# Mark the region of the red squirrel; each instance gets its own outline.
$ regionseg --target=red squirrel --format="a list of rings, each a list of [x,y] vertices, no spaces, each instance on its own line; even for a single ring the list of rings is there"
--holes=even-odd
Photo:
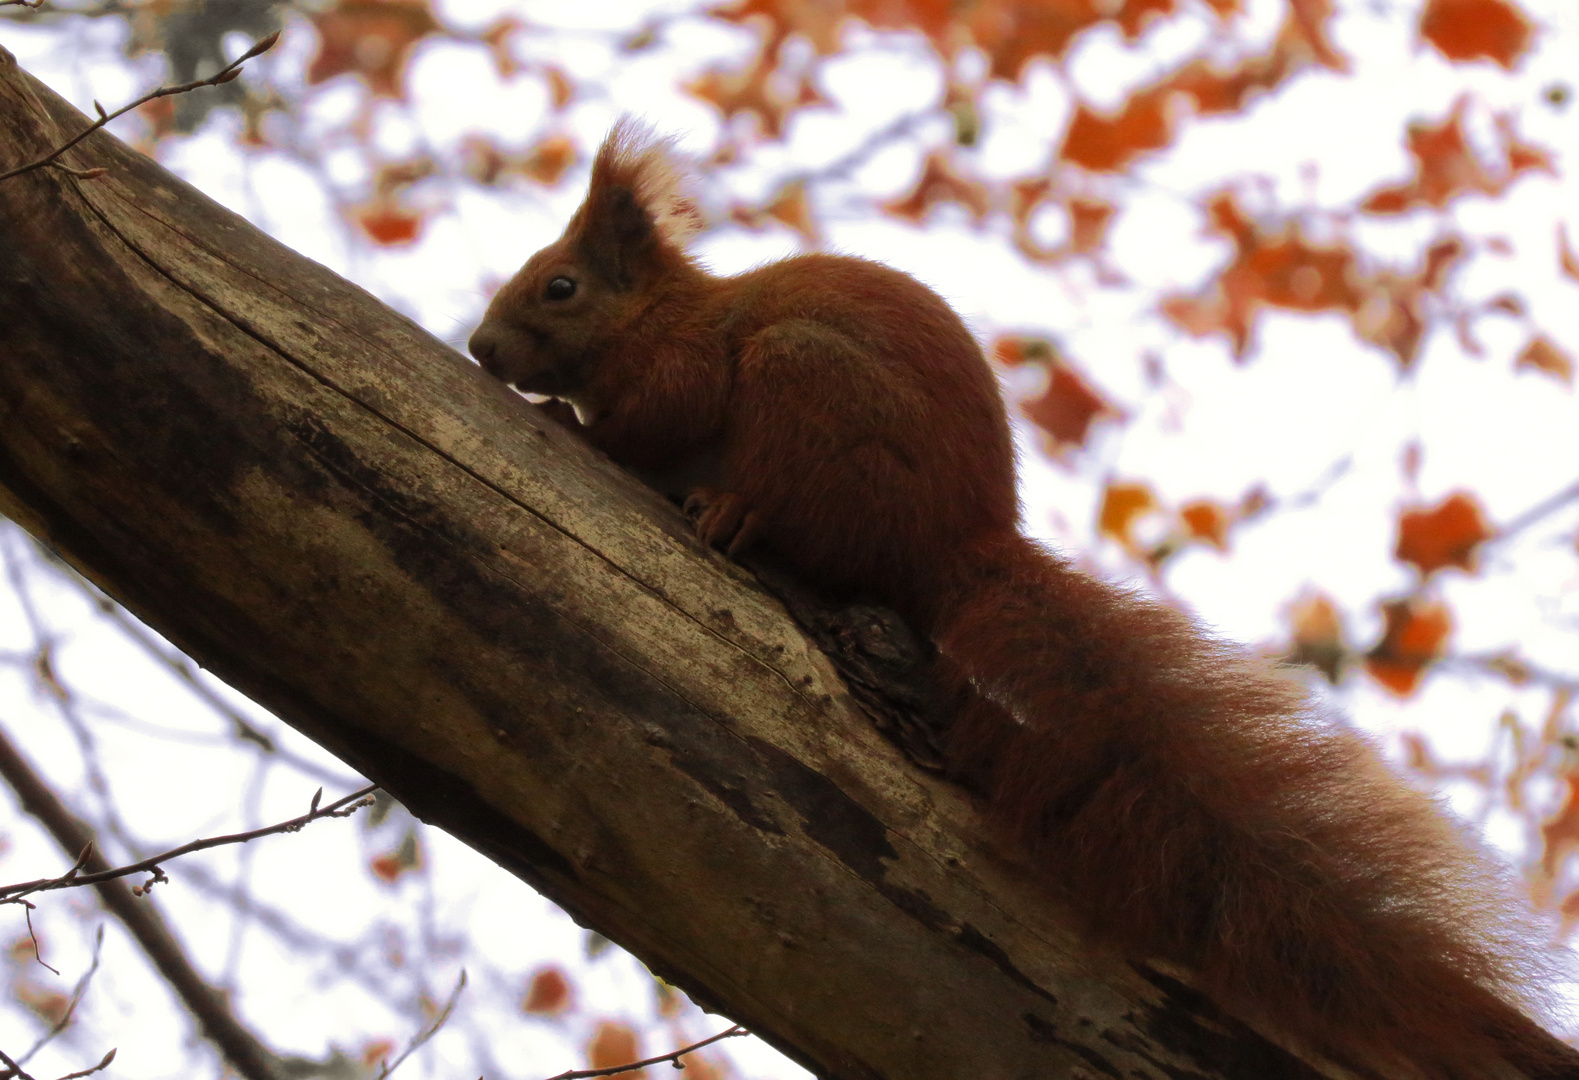
[[[1193,969],[1204,992],[1245,1015],[1265,1017],[1296,1043],[1344,1061],[1429,1080],[1493,1080],[1513,1065],[1531,1077],[1579,1077],[1579,1057],[1536,1025],[1548,962],[1534,932],[1504,903],[1505,882],[1430,800],[1395,777],[1361,737],[1321,716],[1301,683],[1204,632],[1186,615],[1088,575],[1021,534],[1011,431],[994,374],[970,331],[942,298],[908,275],[872,261],[825,254],[798,255],[730,277],[713,276],[685,253],[698,219],[671,146],[626,120],[614,128],[595,158],[588,194],[559,240],[533,255],[492,300],[468,347],[486,370],[516,388],[571,404],[589,442],[635,471],[687,475],[700,539],[734,554],[764,543],[805,580],[836,595],[885,602],[935,643],[937,671],[956,703],[944,754],[951,772],[985,794],[998,827],[1051,868],[1091,933],[1134,958],[1164,957]]]

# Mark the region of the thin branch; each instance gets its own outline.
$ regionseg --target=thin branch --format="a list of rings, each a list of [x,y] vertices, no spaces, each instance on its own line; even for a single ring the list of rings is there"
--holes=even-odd
[[[42,6],[45,0],[0,0],[0,7],[15,6],[36,10]]]
[[[36,935],[31,920],[31,915],[34,905],[24,900],[19,900],[24,907],[25,920],[35,956],[35,961],[58,976],[60,971],[42,960]]]
[[[413,1037],[401,1054],[391,1063],[385,1063],[375,1080],[384,1080],[417,1049],[431,1039],[450,1017],[467,982],[467,976],[463,969],[454,989],[438,1015],[432,1023]]]
[[[1436,659],[1435,664],[1439,669],[1461,673],[1470,671],[1497,676],[1515,686],[1531,684],[1552,690],[1572,692],[1579,691],[1579,676],[1528,661],[1517,655],[1504,652],[1491,654],[1450,654]]]
[[[123,880],[103,880],[96,886],[102,902],[123,923],[155,967],[198,1022],[204,1036],[215,1044],[237,1073],[248,1080],[280,1080],[284,1075],[277,1056],[233,1014],[225,995],[208,983],[192,964],[182,946],[152,903],[137,897]],[[25,811],[39,819],[67,853],[83,853],[94,839],[91,829],[76,817],[0,730],[0,775],[9,783]],[[88,851],[83,867],[95,875],[111,868],[96,851]]]
[[[167,646],[111,598],[82,576],[56,554],[23,533],[41,562],[86,597],[134,643],[184,684],[200,700],[232,724],[238,737],[255,744],[264,752],[304,774],[331,784],[346,782],[345,774],[324,767],[282,747],[265,732],[259,729],[211,687],[199,679],[192,663],[179,654],[172,655]]]
[[[0,1073],[0,1080],[36,1080],[2,1051],[0,1051],[0,1064],[5,1065],[5,1072]]]
[[[104,926],[101,922],[96,933],[89,967],[79,980],[74,988],[67,1007],[59,1018],[46,1033],[41,1036],[27,1052],[22,1055],[19,1061],[24,1064],[48,1043],[61,1033],[70,1023],[92,978],[99,969],[104,932]]]
[[[219,72],[207,78],[175,86],[162,86],[112,113],[107,113],[96,100],[94,106],[99,118],[83,131],[42,158],[0,174],[0,181],[43,167],[53,165],[64,170],[81,179],[91,179],[104,174],[105,169],[72,170],[56,163],[56,159],[83,139],[116,118],[155,99],[187,93],[200,88],[227,83],[239,76],[242,63],[269,50],[279,40],[280,32],[276,31],[257,42],[244,54]]]
[[[195,840],[133,864],[86,874],[78,873],[92,853],[91,846],[80,856],[77,865],[61,876],[0,887],[0,903],[14,903],[26,896],[41,892],[96,884],[138,873],[154,873],[154,881],[165,880],[159,864],[183,855],[220,846],[244,843],[264,836],[297,832],[311,822],[332,817],[345,817],[371,802],[371,794],[377,790],[377,785],[369,785],[324,807],[318,805],[323,793],[322,787],[318,789],[306,814],[269,826],[245,832]],[[133,892],[146,892],[146,886]]]
[[[710,1044],[727,1038],[748,1035],[748,1030],[738,1024],[731,1028],[668,1054],[613,1067],[591,1070],[570,1070],[556,1075],[548,1080],[586,1080],[590,1078],[612,1076],[637,1070],[652,1065],[670,1062],[677,1070],[685,1067],[678,1059]]]
[[[1527,510],[1498,530],[1495,535],[1484,542],[1483,547],[1502,542],[1511,538],[1520,532],[1568,504],[1579,500],[1579,480]]]
[[[117,1052],[117,1048],[111,1048],[99,1063],[90,1068],[66,1074],[57,1080],[74,1080],[91,1075],[108,1067],[113,1061]]]

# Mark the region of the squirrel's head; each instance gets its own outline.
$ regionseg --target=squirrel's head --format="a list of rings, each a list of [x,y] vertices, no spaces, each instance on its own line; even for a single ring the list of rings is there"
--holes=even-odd
[[[603,355],[656,299],[667,276],[694,269],[683,249],[686,240],[699,224],[697,210],[685,191],[686,176],[666,140],[656,139],[647,129],[627,119],[619,122],[606,138],[594,162],[588,194],[560,239],[536,253],[494,296],[468,347],[486,371],[524,391],[575,400]]]

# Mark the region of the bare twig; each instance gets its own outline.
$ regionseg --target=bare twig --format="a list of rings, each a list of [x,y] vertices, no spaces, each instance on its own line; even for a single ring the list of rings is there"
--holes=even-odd
[[[0,7],[11,6],[17,6],[30,9],[39,9],[46,0],[0,0]]]
[[[25,919],[29,935],[35,955],[35,961],[58,976],[60,971],[42,960],[36,935],[31,920],[31,912],[35,906],[24,900],[19,901],[24,905]]]
[[[1436,666],[1443,670],[1495,675],[1517,686],[1528,684],[1570,693],[1579,692],[1579,675],[1538,664],[1514,654],[1504,653],[1450,654],[1437,659]]]
[[[286,749],[257,727],[213,689],[199,678],[192,662],[173,651],[120,606],[51,551],[22,532],[21,537],[30,544],[37,558],[63,580],[79,591],[135,644],[185,685],[190,692],[231,724],[239,738],[257,745],[259,749],[304,774],[329,784],[345,782],[345,774],[322,766]]]
[[[91,1075],[108,1067],[113,1061],[117,1052],[117,1048],[112,1048],[98,1063],[90,1068],[66,1074],[57,1080],[74,1080]]]
[[[727,1038],[748,1035],[748,1030],[738,1024],[729,1029],[667,1054],[613,1067],[591,1070],[570,1070],[556,1075],[548,1080],[586,1080],[590,1078],[612,1076],[653,1065],[669,1062],[677,1069],[684,1069],[680,1058],[710,1044]]]
[[[159,864],[189,853],[225,845],[245,843],[263,836],[296,832],[311,822],[326,818],[348,816],[369,802],[378,785],[369,785],[324,807],[318,806],[324,791],[320,787],[313,797],[309,811],[305,814],[273,825],[246,832],[196,840],[135,863],[86,874],[79,873],[92,854],[91,844],[80,856],[76,865],[63,875],[0,887],[0,903],[16,903],[23,897],[40,892],[90,885],[143,872],[153,873],[154,877],[148,884],[133,890],[140,895],[155,881],[165,880]]]
[[[1509,539],[1572,502],[1579,501],[1579,481],[1577,481],[1527,510],[1499,529],[1483,546],[1489,546]]]
[[[5,1065],[5,1071],[0,1074],[0,1080],[36,1080],[1,1050],[0,1051],[0,1064]]]
[[[187,93],[196,89],[230,82],[238,76],[243,63],[273,47],[280,37],[280,32],[276,31],[257,42],[244,54],[216,74],[206,78],[174,86],[162,86],[112,113],[107,113],[96,100],[94,104],[99,118],[84,130],[43,157],[0,174],[0,181],[46,166],[61,168],[80,179],[90,179],[103,175],[106,170],[101,167],[75,171],[57,163],[56,159],[87,136],[118,117],[155,99]]]
[[[50,1028],[19,1059],[20,1063],[25,1064],[40,1050],[63,1031],[70,1024],[76,1009],[80,1003],[91,980],[99,968],[105,928],[101,922],[96,932],[90,964],[75,986],[66,1009]]]
[[[376,1080],[384,1080],[417,1049],[428,1041],[446,1023],[457,1003],[467,981],[466,973],[463,969],[454,989],[434,1021],[419,1033],[410,1041],[402,1052],[392,1063],[386,1062],[377,1075]]]
[[[102,880],[96,886],[103,903],[123,924],[198,1022],[205,1037],[212,1041],[234,1068],[245,1080],[280,1080],[284,1075],[277,1056],[233,1014],[225,995],[210,985],[192,964],[181,945],[152,903],[135,896],[123,880]],[[67,853],[82,853],[94,839],[91,830],[75,816],[0,731],[0,775],[10,784],[25,811],[38,818]],[[111,868],[102,856],[91,850],[83,867],[95,875]],[[22,1073],[14,1073],[15,1080],[24,1080]]]

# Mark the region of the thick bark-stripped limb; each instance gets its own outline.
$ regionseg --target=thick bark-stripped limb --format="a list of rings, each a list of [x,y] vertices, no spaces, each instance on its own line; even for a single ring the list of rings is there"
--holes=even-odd
[[[66,155],[73,168],[110,167],[91,184],[42,169],[0,184],[0,506],[187,652],[400,797],[413,811],[481,850],[699,998],[748,1026],[821,1075],[846,1080],[1045,1080],[1060,1077],[1310,1079],[1344,1074],[1300,1061],[1193,992],[1182,974],[1129,965],[1083,946],[1043,887],[979,841],[979,818],[961,791],[908,765],[857,705],[832,664],[748,575],[703,552],[676,511],[420,329],[321,267],[288,251],[101,131]],[[0,168],[38,156],[83,119],[0,52]]]

